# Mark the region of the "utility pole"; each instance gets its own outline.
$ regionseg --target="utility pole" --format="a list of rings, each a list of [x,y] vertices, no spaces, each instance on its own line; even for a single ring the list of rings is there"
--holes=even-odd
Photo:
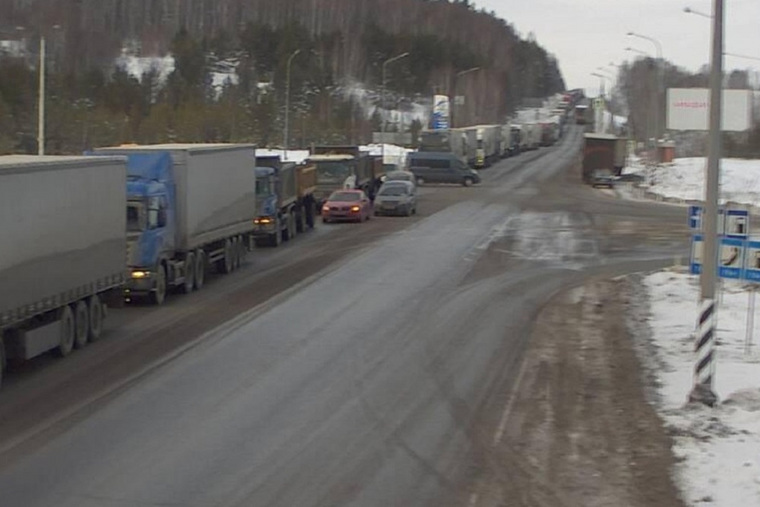
[[[386,69],[389,64],[409,56],[410,52],[405,52],[390,58],[383,62],[382,67],[382,102],[383,112],[381,126],[381,151],[382,163],[385,164],[385,136],[386,128],[387,106],[387,88]]]
[[[283,159],[287,160],[287,153],[289,146],[289,125],[290,93],[290,85],[291,67],[293,59],[301,52],[301,49],[297,49],[289,56],[286,67],[286,86],[285,109],[284,136],[284,154]]]
[[[456,103],[458,88],[458,82],[459,78],[467,74],[480,70],[480,67],[474,67],[469,69],[458,72],[455,76],[454,81],[454,95],[453,100],[450,100],[450,128],[455,128],[455,112],[457,104]]]
[[[717,277],[718,257],[717,233],[718,229],[718,202],[721,150],[721,120],[723,59],[723,25],[724,19],[723,0],[714,0],[710,87],[709,136],[705,199],[703,267],[700,278],[701,292],[699,314],[695,336],[696,362],[694,372],[694,385],[689,397],[689,402],[699,402],[713,407],[717,402],[717,396],[713,390],[715,370],[714,360],[715,326],[716,320],[715,293]]]
[[[37,138],[38,144],[38,155],[43,156],[45,153],[45,84],[46,70],[45,72],[46,48],[45,38],[43,34],[40,38],[39,71],[38,107],[38,134]]]

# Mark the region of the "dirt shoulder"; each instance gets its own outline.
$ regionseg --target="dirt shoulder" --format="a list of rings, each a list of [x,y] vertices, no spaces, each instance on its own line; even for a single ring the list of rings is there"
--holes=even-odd
[[[642,372],[626,321],[626,315],[633,288],[629,279],[592,281],[557,297],[540,313],[525,358],[520,385],[503,419],[503,432],[495,438],[494,460],[500,463],[501,473],[482,482],[475,505],[544,506],[619,506],[652,507],[683,506],[670,475],[674,461],[671,444],[656,413],[647,401]]]

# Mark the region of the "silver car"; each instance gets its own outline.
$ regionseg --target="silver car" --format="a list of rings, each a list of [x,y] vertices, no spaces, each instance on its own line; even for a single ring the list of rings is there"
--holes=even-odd
[[[385,174],[383,178],[383,182],[385,183],[393,181],[407,181],[413,183],[416,191],[416,178],[414,174],[408,171],[402,170],[394,170],[396,171],[391,171]]]
[[[376,194],[374,202],[374,215],[400,215],[409,216],[416,213],[417,209],[417,201],[416,190],[413,182],[395,180],[384,183]]]

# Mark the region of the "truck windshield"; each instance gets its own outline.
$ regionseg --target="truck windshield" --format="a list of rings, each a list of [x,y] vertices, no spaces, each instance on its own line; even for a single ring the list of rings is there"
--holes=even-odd
[[[127,204],[127,232],[139,232],[145,230],[145,221],[144,204],[140,201],[129,201]]]
[[[267,177],[261,177],[256,179],[256,195],[262,197],[268,196],[272,194],[271,190],[270,179]]]
[[[347,179],[351,174],[349,165],[344,163],[330,162],[319,162],[317,165],[317,179],[319,184],[332,183],[341,183]]]

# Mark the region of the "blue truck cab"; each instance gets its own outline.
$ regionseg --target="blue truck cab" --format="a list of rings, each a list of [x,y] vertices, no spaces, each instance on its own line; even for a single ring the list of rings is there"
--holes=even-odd
[[[156,277],[155,268],[163,257],[171,257],[175,249],[175,221],[174,210],[176,209],[171,157],[169,153],[155,153],[141,154],[137,153],[127,156],[127,262],[131,274],[126,289],[128,294],[144,294],[155,293]]]

